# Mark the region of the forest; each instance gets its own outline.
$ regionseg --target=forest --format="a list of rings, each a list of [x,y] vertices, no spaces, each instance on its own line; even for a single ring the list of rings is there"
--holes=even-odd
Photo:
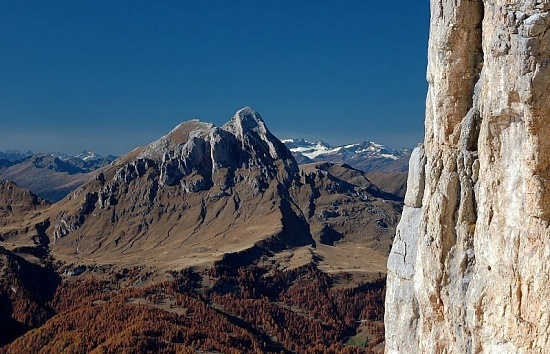
[[[50,353],[54,352],[75,353],[122,353],[145,352],[168,353],[193,353],[199,350],[210,352],[237,353],[376,353],[372,350],[384,340],[384,328],[383,324],[385,279],[381,277],[377,280],[361,284],[346,281],[346,276],[330,277],[311,264],[292,270],[273,270],[254,265],[233,268],[220,264],[201,272],[190,269],[168,272],[168,280],[147,285],[135,286],[147,275],[142,268],[126,269],[107,277],[97,277],[92,274],[63,278],[5,252],[1,258],[0,315],[0,353]]]

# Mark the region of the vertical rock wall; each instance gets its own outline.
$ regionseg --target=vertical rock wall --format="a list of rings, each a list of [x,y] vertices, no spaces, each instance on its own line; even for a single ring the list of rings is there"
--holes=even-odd
[[[415,150],[411,159],[406,204],[388,262],[388,285],[386,303],[386,353],[550,353],[550,343],[550,6],[550,0],[431,0],[431,19],[427,78],[429,86],[426,103],[425,142]]]

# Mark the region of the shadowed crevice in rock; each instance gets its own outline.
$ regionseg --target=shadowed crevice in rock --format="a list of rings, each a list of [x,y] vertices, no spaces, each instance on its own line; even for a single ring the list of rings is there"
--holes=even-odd
[[[327,245],[334,246],[335,242],[339,241],[340,240],[344,237],[343,235],[327,225],[324,225],[323,228],[320,233],[319,238],[321,243]]]

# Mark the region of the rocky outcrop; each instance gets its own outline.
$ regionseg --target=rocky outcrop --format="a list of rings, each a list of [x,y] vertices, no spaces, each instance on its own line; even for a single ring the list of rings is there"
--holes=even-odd
[[[41,210],[49,206],[48,202],[38,197],[28,190],[21,188],[15,183],[10,181],[0,182],[0,227],[10,224],[14,220],[25,220],[36,214]],[[4,230],[0,230],[0,237],[3,231]]]
[[[388,285],[386,303],[386,353],[541,353],[550,351],[550,305],[549,268],[550,174],[550,30],[550,2],[538,0],[520,1],[432,0],[429,51],[425,143],[415,151],[411,160],[406,204],[388,262]]]
[[[138,160],[149,159],[158,162],[160,173],[160,185],[172,186],[181,184],[191,192],[206,190],[216,185],[228,188],[244,176],[234,175],[237,170],[247,170],[259,168],[262,175],[269,179],[278,178],[286,184],[295,178],[298,171],[296,162],[286,147],[269,131],[260,115],[250,108],[246,107],[238,111],[232,119],[222,127],[196,120],[182,123],[167,135],[151,145],[138,156]],[[258,185],[266,184],[267,180],[257,181]],[[147,170],[146,164],[141,170]]]

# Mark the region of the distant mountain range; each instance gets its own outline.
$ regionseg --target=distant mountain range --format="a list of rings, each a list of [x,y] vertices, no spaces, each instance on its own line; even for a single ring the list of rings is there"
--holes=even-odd
[[[408,167],[408,162],[411,152],[411,148],[395,149],[373,142],[367,141],[337,146],[333,146],[323,141],[312,142],[302,139],[286,139],[282,141],[290,150],[299,164],[304,164],[314,162],[321,162],[344,163],[365,172],[383,172],[385,173],[406,172]]]
[[[21,152],[17,150],[7,150],[0,153],[0,181],[7,180],[13,181],[22,187],[30,190],[38,196],[51,202],[56,202],[64,197],[73,190],[87,181],[102,168],[114,161],[117,157],[112,155],[102,156],[94,152],[84,151],[76,155],[69,155],[61,152],[45,153]],[[369,179],[373,180],[380,188],[389,193],[402,197],[405,191],[406,173],[411,149],[394,149],[383,145],[368,141],[337,146],[333,146],[323,141],[310,142],[304,139],[286,139],[282,141],[291,152],[299,165],[321,162],[328,162],[338,164],[345,164],[356,169],[367,173]]]
[[[10,180],[16,183],[21,187],[28,189],[40,197],[51,202],[56,202],[64,197],[73,190],[93,177],[95,171],[109,164],[117,158],[111,155],[104,157],[94,153],[85,151],[75,156],[68,155],[61,153],[40,153],[34,154],[29,151],[23,154],[17,150],[8,150],[0,153],[0,181]]]
[[[71,164],[89,172],[113,161],[118,157],[113,155],[102,156],[94,152],[84,151],[76,155],[69,155],[61,152],[39,153],[33,153],[32,151],[22,152],[18,150],[13,150],[9,149],[4,151],[0,151],[0,163],[4,163],[4,165],[0,165],[0,167],[12,165],[20,163],[36,155],[49,155],[52,157]]]
[[[28,157],[33,155],[33,151],[27,151],[26,153],[20,152],[22,151],[9,149],[5,151],[0,151],[0,160],[15,162],[20,161]]]

